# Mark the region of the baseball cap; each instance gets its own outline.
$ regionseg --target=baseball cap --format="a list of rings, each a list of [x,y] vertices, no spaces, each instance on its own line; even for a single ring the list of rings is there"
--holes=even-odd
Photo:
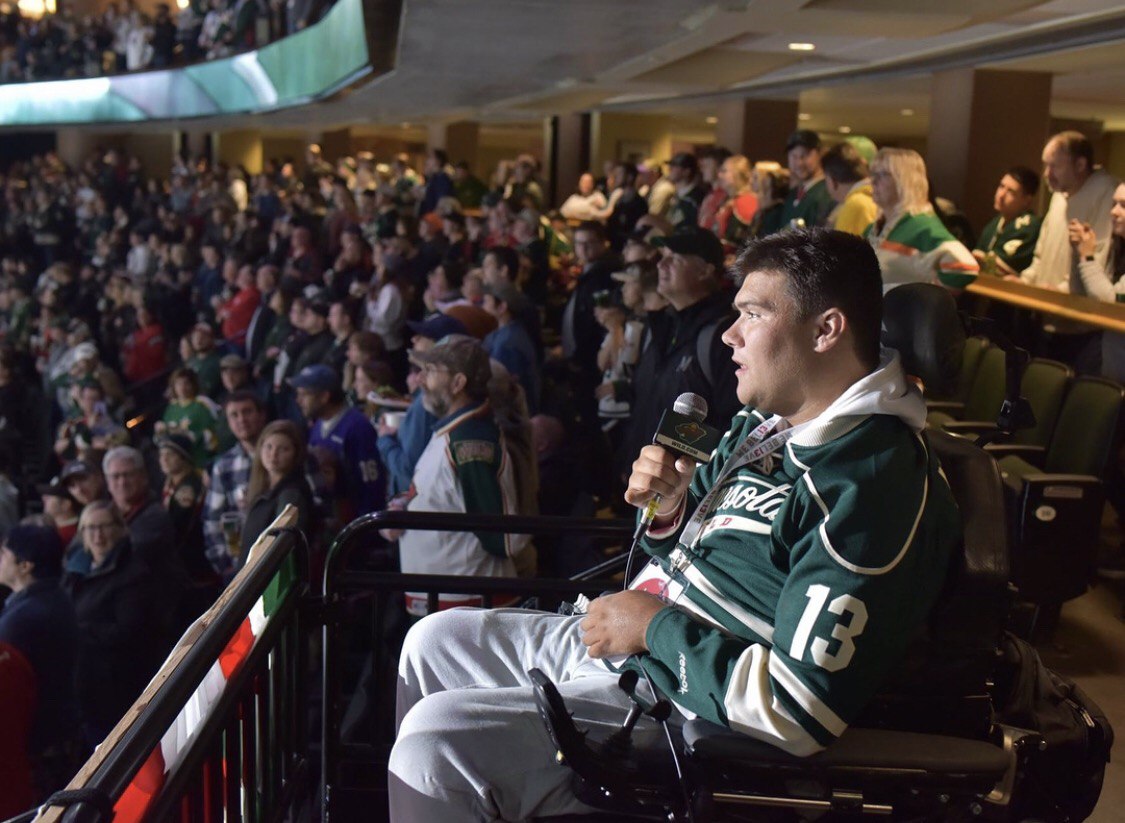
[[[441,313],[436,313],[420,321],[407,321],[407,325],[414,334],[435,340],[439,340],[451,334],[467,334],[467,330],[461,321],[447,314]]]
[[[725,266],[725,256],[721,242],[713,232],[697,226],[684,224],[678,227],[671,235],[653,238],[652,244],[657,247],[666,247],[676,254],[696,256],[713,265],[717,275],[721,275]]]
[[[247,368],[248,364],[246,360],[241,356],[236,354],[230,354],[223,356],[220,360],[220,370]]]
[[[61,483],[66,483],[73,478],[92,474],[96,471],[93,466],[86,462],[81,460],[76,460],[66,464],[58,476]]]
[[[820,136],[814,131],[807,129],[798,129],[791,134],[787,140],[786,147],[787,152],[797,147],[801,147],[812,150],[813,149],[819,150],[821,146]]]
[[[492,284],[485,284],[482,290],[484,294],[491,295],[494,299],[506,303],[511,314],[519,314],[527,305],[528,301],[526,297],[514,284],[505,281]]]
[[[74,347],[73,352],[73,359],[75,362],[84,360],[97,358],[98,354],[96,346],[91,342],[86,341],[81,343]]]
[[[61,476],[57,476],[46,484],[38,484],[36,488],[41,497],[51,496],[70,500],[77,504],[77,502],[67,489],[65,482]]]
[[[475,398],[485,397],[492,374],[489,356],[478,340],[461,335],[454,335],[438,341],[432,348],[424,352],[413,352],[411,359],[419,365],[434,364],[446,366],[452,373],[464,374],[466,380],[466,393]]]
[[[695,155],[689,152],[679,152],[672,157],[667,163],[671,166],[675,166],[687,169],[698,170],[698,160]]]
[[[192,454],[193,444],[191,438],[184,434],[180,433],[173,433],[154,437],[154,443],[158,449],[165,448],[175,451],[184,459],[190,463],[194,463],[193,452]]]
[[[35,567],[35,577],[39,579],[58,576],[61,572],[63,548],[59,535],[53,527],[43,525],[21,524],[10,529],[3,543],[20,560],[32,562]]]
[[[466,303],[455,303],[444,308],[445,314],[456,319],[462,324],[469,335],[481,340],[497,328],[497,321],[481,307]]]
[[[315,391],[330,391],[341,386],[341,379],[331,367],[321,364],[314,364],[305,367],[296,375],[287,381],[290,386],[299,389],[309,389]]]

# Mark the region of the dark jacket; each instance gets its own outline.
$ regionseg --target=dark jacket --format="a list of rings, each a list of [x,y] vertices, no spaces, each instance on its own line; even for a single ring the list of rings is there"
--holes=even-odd
[[[649,314],[644,346],[631,382],[635,393],[632,403],[632,413],[617,455],[617,468],[622,472],[635,460],[641,448],[651,442],[663,412],[671,407],[682,392],[696,392],[707,401],[709,408],[707,422],[722,431],[727,429],[733,416],[742,406],[737,397],[736,367],[731,358],[731,351],[720,339],[735,317],[728,293],[721,291],[679,312],[670,308]],[[709,345],[711,380],[698,360],[699,348],[698,337],[710,327],[714,328]]]
[[[611,277],[612,273],[622,268],[621,259],[614,253],[610,252],[586,267],[579,277],[564,311],[562,334],[564,353],[580,372],[595,380],[599,374],[597,366],[597,355],[606,332],[594,318],[595,294],[602,291],[615,291],[618,285]]]
[[[265,531],[288,504],[293,504],[297,509],[298,515],[296,527],[309,535],[314,512],[315,502],[303,469],[293,472],[274,487],[259,495],[248,507],[242,530],[242,550],[239,563],[245,563],[251,547],[260,534]]]
[[[38,697],[37,707],[31,733],[30,752],[35,754],[73,739],[78,720],[78,709],[74,691],[78,628],[74,608],[56,578],[38,580],[19,592],[11,594],[0,610],[0,643],[7,643],[19,650],[29,662],[35,674]]]
[[[161,590],[148,566],[134,552],[128,536],[119,541],[101,566],[83,571],[67,570],[61,584],[72,600],[78,624],[78,650],[76,672],[76,689],[81,712],[90,740],[100,740],[118,722],[155,673],[167,648],[166,636],[152,627],[161,625]]]
[[[333,334],[328,329],[317,334],[306,337],[287,374],[292,375],[298,374],[306,366],[322,363],[325,357],[332,346],[335,339]]]

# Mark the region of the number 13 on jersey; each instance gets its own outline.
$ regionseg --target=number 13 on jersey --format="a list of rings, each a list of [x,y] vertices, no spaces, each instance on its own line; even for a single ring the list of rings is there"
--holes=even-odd
[[[867,609],[863,602],[850,594],[842,594],[828,602],[831,593],[829,587],[821,584],[811,584],[806,591],[808,602],[796,629],[790,649],[790,656],[797,661],[803,660],[807,648],[811,653],[812,661],[825,670],[832,672],[840,671],[848,666],[855,652],[854,639],[862,634],[868,618]],[[822,637],[813,637],[810,645],[809,641],[816,622],[825,610],[840,617],[832,628],[831,637],[835,644]],[[835,651],[829,651],[832,645],[836,645]]]

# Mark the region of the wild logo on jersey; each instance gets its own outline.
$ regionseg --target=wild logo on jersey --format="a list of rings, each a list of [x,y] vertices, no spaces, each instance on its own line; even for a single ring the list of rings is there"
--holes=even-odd
[[[741,470],[728,481],[716,507],[704,527],[701,536],[706,536],[714,532],[726,529],[763,534],[768,534],[779,511],[793,489],[792,484],[787,482],[773,483],[767,478]]]

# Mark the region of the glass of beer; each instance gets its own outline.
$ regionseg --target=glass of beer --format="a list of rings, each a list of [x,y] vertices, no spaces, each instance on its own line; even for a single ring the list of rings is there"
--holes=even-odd
[[[241,554],[242,515],[238,512],[225,512],[220,515],[220,524],[226,543],[229,554],[233,560],[238,561]]]

